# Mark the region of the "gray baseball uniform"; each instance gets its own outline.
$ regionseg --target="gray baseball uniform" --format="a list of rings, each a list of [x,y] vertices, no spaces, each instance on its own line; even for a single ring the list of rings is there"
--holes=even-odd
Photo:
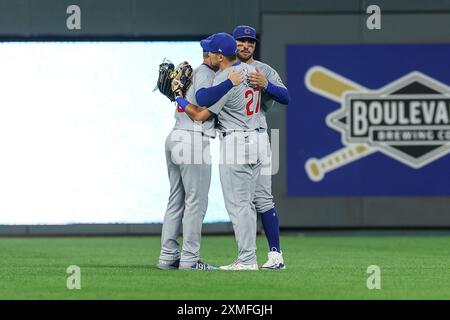
[[[263,92],[262,97],[262,102],[265,106],[261,108],[259,119],[259,126],[265,130],[260,130],[260,144],[263,151],[262,167],[264,168],[258,178],[255,189],[254,204],[258,213],[263,213],[275,207],[271,188],[272,180],[272,175],[270,175],[272,162],[270,140],[267,132],[268,128],[266,118],[266,111],[273,106],[274,102],[268,95],[267,93]],[[267,80],[275,85],[285,87],[281,79],[276,71],[268,65],[256,60],[251,65],[258,68],[263,73]]]
[[[278,73],[273,68],[268,65],[255,59],[251,65],[258,68],[268,81],[277,86],[280,86],[286,88],[281,79]],[[260,128],[268,129],[266,118],[266,113],[274,104],[274,100],[270,98],[266,92],[262,92],[262,102],[264,106],[260,115]]]
[[[256,130],[259,126],[259,112],[260,92],[250,87],[245,80],[245,82],[233,88],[215,104],[208,109],[217,115],[217,127],[221,141],[219,170],[222,189],[226,208],[232,222],[238,247],[238,262],[245,264],[256,264],[256,212],[252,205],[256,182],[259,175],[261,161],[259,153],[260,151],[258,139],[259,134]],[[214,81],[215,85],[225,80],[231,70],[242,70],[245,74],[256,71],[254,67],[244,63],[238,63],[217,73]]]
[[[199,259],[200,253],[201,232],[203,220],[208,206],[208,195],[211,177],[211,163],[209,145],[209,138],[216,135],[214,126],[216,121],[212,118],[202,123],[194,121],[177,106],[175,113],[176,124],[167,138],[165,144],[166,159],[170,184],[170,194],[162,230],[160,260],[173,261],[180,257],[177,239],[179,235],[181,223],[183,227],[183,243],[180,264],[180,268],[189,267]],[[195,96],[197,91],[202,88],[211,87],[216,73],[206,65],[202,64],[194,70],[192,83],[186,94],[186,99],[193,104],[197,104]]]

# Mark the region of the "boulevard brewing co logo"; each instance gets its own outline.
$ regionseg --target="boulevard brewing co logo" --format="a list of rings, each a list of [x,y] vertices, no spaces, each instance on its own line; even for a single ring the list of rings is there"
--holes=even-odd
[[[344,148],[335,151],[320,159],[310,158],[305,164],[305,168],[311,180],[316,181],[322,180],[325,173],[336,169],[375,152],[380,152],[413,168],[418,169],[443,156],[450,152],[450,88],[444,84],[420,72],[414,71],[377,90],[370,90],[325,68],[316,66],[309,69],[305,77],[305,83],[309,90],[340,103],[341,108],[327,116],[326,121],[327,125],[341,133],[341,138]]]

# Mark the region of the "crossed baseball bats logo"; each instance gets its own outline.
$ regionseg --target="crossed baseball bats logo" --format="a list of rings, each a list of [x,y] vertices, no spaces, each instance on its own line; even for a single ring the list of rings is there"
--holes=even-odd
[[[345,93],[350,91],[357,92],[364,92],[370,90],[330,70],[320,66],[314,66],[309,69],[305,76],[305,82],[306,86],[310,91],[342,104]],[[315,158],[309,158],[305,163],[305,169],[309,178],[313,181],[317,182],[322,180],[326,173],[330,172],[362,158],[371,154],[378,150],[365,143],[360,144],[350,144],[331,153],[319,159]]]

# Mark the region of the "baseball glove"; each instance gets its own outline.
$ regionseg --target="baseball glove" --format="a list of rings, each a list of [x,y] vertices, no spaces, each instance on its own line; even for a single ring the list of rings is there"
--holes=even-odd
[[[168,60],[164,59],[162,63],[159,66],[159,74],[157,84],[154,90],[152,91],[156,91],[158,89],[161,93],[167,97],[172,101],[174,101],[174,94],[171,88],[171,84],[172,80],[171,75],[174,70],[174,64],[172,63]]]
[[[192,80],[192,68],[189,63],[185,61],[181,63],[175,69],[173,64],[168,59],[166,62],[165,58],[159,66],[159,75],[157,85],[154,90],[155,91],[157,89],[171,101],[175,101],[175,93],[181,91],[184,96],[190,85]]]
[[[184,97],[188,89],[192,82],[192,78],[193,70],[190,64],[186,61],[180,63],[177,67],[172,73],[172,91],[175,93],[181,91]]]

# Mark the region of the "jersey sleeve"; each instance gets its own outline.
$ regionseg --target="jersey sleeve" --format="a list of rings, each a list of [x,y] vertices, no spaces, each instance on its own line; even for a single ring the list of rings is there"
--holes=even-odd
[[[286,87],[281,79],[281,78],[279,75],[273,68],[269,67],[266,75],[265,75],[268,81],[277,86],[281,86],[280,87],[286,88]]]
[[[208,110],[217,115],[218,114],[219,114],[221,110],[222,110],[229,98],[230,94],[231,91],[230,91],[221,98],[216,103],[209,107],[208,106]]]
[[[274,104],[275,101],[281,104],[288,105],[290,98],[288,90],[281,79],[278,73],[271,67],[267,65],[264,65],[263,71],[262,71],[269,83],[267,88],[264,92],[268,98],[264,101],[262,105],[264,111],[268,111]]]

